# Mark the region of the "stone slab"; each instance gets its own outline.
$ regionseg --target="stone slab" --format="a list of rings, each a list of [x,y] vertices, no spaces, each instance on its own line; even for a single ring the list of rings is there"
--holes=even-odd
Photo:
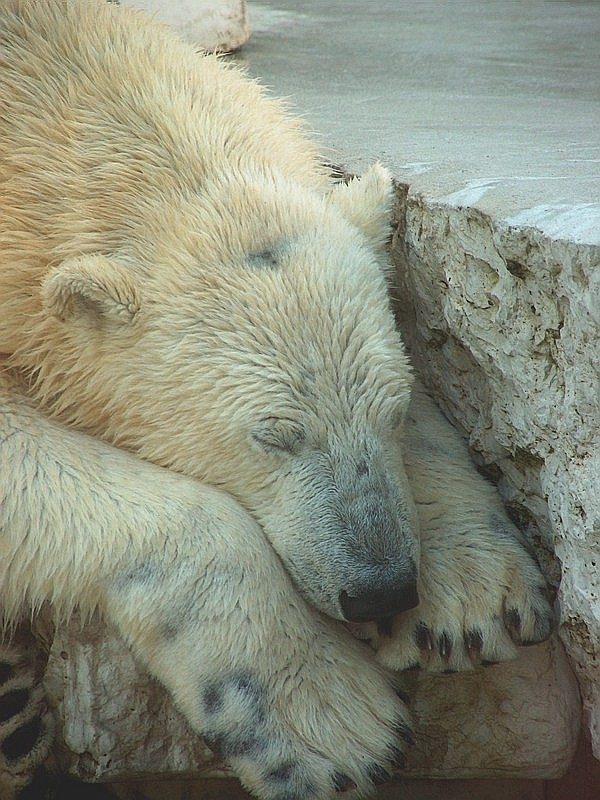
[[[600,757],[600,480],[600,247],[553,240],[538,231],[509,230],[478,210],[430,204],[399,186],[393,252],[398,272],[397,294],[402,329],[424,381],[451,420],[468,435],[473,454],[497,485],[514,519],[533,542],[549,581],[556,586],[562,574],[557,605],[561,634],[579,678],[584,702],[585,722],[591,734],[595,755]]]
[[[264,0],[249,3],[248,15],[254,34],[241,55],[252,73],[292,103],[320,135],[327,158],[360,173],[373,159],[381,159],[398,179],[411,184],[411,193],[446,205],[476,207],[507,225],[538,228],[552,237],[582,243],[600,243],[600,5],[595,0],[510,3],[500,0],[456,0],[450,3],[426,0],[415,3],[381,0],[366,3],[362,0],[305,0]]]

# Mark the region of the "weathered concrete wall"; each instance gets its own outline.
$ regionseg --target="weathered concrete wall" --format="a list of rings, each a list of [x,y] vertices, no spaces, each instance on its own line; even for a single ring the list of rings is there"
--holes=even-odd
[[[393,252],[398,271],[398,290],[401,324],[421,375],[451,420],[468,435],[474,455],[497,484],[510,509],[532,539],[548,576],[556,585],[562,573],[557,606],[560,619],[560,633],[580,681],[586,717],[596,756],[600,757],[600,421],[600,247],[554,239],[533,228],[514,228],[497,224],[476,209],[431,203],[399,186]]]

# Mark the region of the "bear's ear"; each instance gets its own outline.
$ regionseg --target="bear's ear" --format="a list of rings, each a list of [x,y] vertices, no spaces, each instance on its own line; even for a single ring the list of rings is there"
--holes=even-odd
[[[43,306],[47,313],[64,322],[71,321],[80,321],[94,325],[107,320],[116,323],[128,323],[135,317],[140,308],[139,294],[133,277],[124,266],[112,259],[100,254],[67,259],[45,276],[41,288]]]
[[[375,163],[360,177],[354,178],[347,184],[342,183],[335,186],[329,196],[329,200],[339,208],[346,219],[362,231],[374,247],[379,251],[384,248],[391,234],[390,223],[393,198],[393,187],[391,177],[387,170],[379,163]]]

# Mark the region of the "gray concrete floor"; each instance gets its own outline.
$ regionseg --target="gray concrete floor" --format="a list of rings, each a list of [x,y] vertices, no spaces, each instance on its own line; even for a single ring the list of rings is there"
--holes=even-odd
[[[248,13],[253,35],[238,57],[278,95],[289,96],[293,105],[319,133],[330,158],[358,172],[377,157],[390,167],[395,177],[411,184],[411,189],[434,202],[476,206],[496,220],[540,228],[550,236],[588,244],[600,243],[600,2],[590,0],[370,0],[248,0]]]

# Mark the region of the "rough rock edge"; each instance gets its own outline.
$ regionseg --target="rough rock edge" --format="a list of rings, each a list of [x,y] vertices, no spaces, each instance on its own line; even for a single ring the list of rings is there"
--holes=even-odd
[[[398,275],[397,297],[401,327],[423,379],[451,421],[468,435],[474,458],[497,485],[514,517],[533,543],[549,581],[556,586],[562,573],[557,603],[561,635],[581,686],[585,717],[596,758],[600,758],[600,444],[599,376],[600,358],[600,247],[549,238],[534,228],[516,228],[498,224],[476,209],[435,204],[411,193],[407,185],[397,185],[392,252]]]

